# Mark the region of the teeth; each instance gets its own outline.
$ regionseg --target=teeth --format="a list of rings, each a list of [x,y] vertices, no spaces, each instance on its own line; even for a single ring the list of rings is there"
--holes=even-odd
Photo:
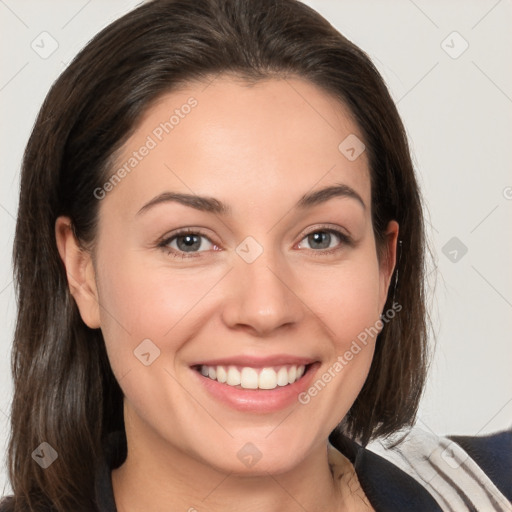
[[[216,371],[217,375],[216,376],[216,380],[221,383],[225,383],[227,380],[227,373],[224,367],[222,366],[218,366]]]
[[[297,370],[296,366],[292,366],[288,372],[288,383],[291,384],[295,382],[297,375]]]
[[[225,367],[223,366],[211,366],[201,365],[200,370],[202,375],[211,379],[232,386],[240,386],[245,389],[263,389],[270,390],[280,386],[284,386],[292,384],[301,378],[305,371],[305,365],[289,365],[276,368],[272,367],[265,367],[260,369],[256,369],[251,367],[244,367],[240,370],[234,366]]]
[[[227,375],[227,379],[226,383],[231,386],[236,386],[241,384],[241,374],[235,367],[231,366],[228,369]]]
[[[263,368],[259,374],[258,383],[258,387],[261,389],[274,389],[277,385],[277,374],[273,368]]]
[[[277,376],[277,385],[280,386],[286,386],[288,383],[288,373],[287,368],[283,367],[278,371]]]
[[[241,387],[247,389],[257,389],[259,384],[258,374],[256,370],[252,368],[248,367],[244,367],[241,372]]]

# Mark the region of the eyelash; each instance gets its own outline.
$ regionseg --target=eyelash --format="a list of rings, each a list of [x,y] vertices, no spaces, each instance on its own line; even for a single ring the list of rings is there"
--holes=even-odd
[[[205,233],[198,229],[186,228],[175,233],[171,236],[165,238],[160,242],[158,243],[158,247],[166,251],[168,255],[177,258],[184,259],[198,257],[205,251],[187,253],[170,248],[168,246],[172,241],[182,236],[190,234],[198,235],[205,238],[210,241],[213,245],[216,245]]]
[[[164,239],[158,243],[158,247],[166,251],[168,255],[177,258],[184,259],[198,257],[204,252],[209,252],[207,251],[203,251],[187,253],[182,251],[177,251],[168,247],[170,243],[181,236],[184,236],[190,234],[198,235],[205,238],[211,243],[216,246],[216,245],[205,233],[198,229],[185,228]],[[303,234],[299,242],[299,243],[312,234],[320,232],[332,234],[338,237],[340,241],[339,245],[329,249],[318,250],[308,249],[316,256],[323,256],[332,254],[340,250],[344,245],[352,247],[354,244],[350,236],[336,229],[320,226],[311,231]]]

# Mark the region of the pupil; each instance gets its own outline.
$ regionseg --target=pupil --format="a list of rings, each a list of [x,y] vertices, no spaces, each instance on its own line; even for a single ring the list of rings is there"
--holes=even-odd
[[[201,242],[200,237],[196,235],[185,235],[177,238],[177,244],[180,250],[184,250],[185,251],[190,252],[190,249],[199,249]]]

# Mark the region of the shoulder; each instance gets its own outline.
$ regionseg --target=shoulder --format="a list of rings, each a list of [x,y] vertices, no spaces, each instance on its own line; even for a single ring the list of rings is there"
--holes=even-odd
[[[489,510],[512,511],[510,501],[512,497],[512,430],[481,437],[459,436],[439,436],[416,427],[393,438],[370,444],[369,449],[409,475],[434,498],[443,510]]]
[[[354,441],[335,431],[331,435],[329,439],[333,446],[349,458],[355,469],[362,489],[369,500],[374,510],[381,511],[413,510],[417,512],[443,512],[432,495],[406,471],[383,454],[368,448],[364,448]]]
[[[485,473],[502,493],[506,496],[509,501],[512,501],[512,429],[490,435],[473,437],[469,436],[451,436],[450,439],[461,447],[476,463]]]

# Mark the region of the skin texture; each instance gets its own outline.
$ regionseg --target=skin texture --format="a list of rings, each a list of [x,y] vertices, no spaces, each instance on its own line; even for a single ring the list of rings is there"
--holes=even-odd
[[[269,356],[281,353],[311,358],[320,363],[315,380],[328,370],[362,330],[375,324],[383,310],[394,265],[398,224],[390,222],[383,257],[378,260],[371,220],[370,177],[365,153],[350,162],[337,147],[351,133],[363,138],[345,107],[320,89],[300,79],[272,79],[251,85],[224,75],[208,85],[196,83],[162,97],[147,113],[116,159],[120,168],[172,112],[194,97],[198,104],[159,142],[137,166],[101,200],[97,238],[92,251],[80,249],[64,216],[55,223],[58,247],[67,270],[71,290],[86,325],[102,329],[111,364],[124,393],[128,454],[126,462],[112,474],[119,512],[179,510],[309,510],[367,510],[345,484],[334,483],[327,461],[327,438],[352,405],[367,377],[374,350],[373,339],[306,405],[295,402],[281,411],[267,413],[242,412],[211,398],[190,367],[194,362],[243,355]],[[164,202],[138,213],[144,205],[164,191],[210,196],[226,204],[231,212],[224,214],[202,211],[174,202]],[[352,197],[336,197],[302,210],[295,205],[306,194],[334,184],[349,185],[362,198],[364,205]],[[157,245],[183,227],[205,235],[199,252],[180,259],[176,239],[165,248]],[[306,235],[335,228],[351,238],[349,244],[332,235],[329,249],[318,248]],[[161,352],[151,365],[145,366],[133,354],[143,339],[150,339]],[[235,250],[250,235],[264,250],[250,265]],[[249,441],[262,453],[258,463],[250,467],[242,463],[236,453]]]

